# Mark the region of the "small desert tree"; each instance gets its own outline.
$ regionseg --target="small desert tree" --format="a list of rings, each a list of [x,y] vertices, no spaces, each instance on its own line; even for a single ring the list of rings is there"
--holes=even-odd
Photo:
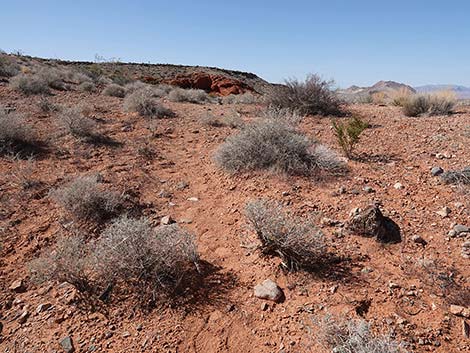
[[[364,130],[368,128],[369,124],[361,119],[360,117],[354,115],[354,117],[343,122],[338,120],[332,120],[332,126],[339,145],[343,151],[347,158],[353,158],[353,152],[355,147],[360,140],[360,136]]]

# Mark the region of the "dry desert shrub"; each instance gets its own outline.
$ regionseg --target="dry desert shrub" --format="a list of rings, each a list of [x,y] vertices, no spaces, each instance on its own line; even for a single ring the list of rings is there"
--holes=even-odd
[[[47,98],[45,96],[41,96],[38,102],[38,106],[40,110],[44,113],[50,113],[54,112],[59,111],[60,107],[57,105],[53,103]]]
[[[392,105],[397,106],[403,107],[404,105],[410,98],[413,94],[410,90],[404,87],[401,88],[390,93],[391,101]]]
[[[27,95],[40,94],[48,94],[50,91],[47,81],[45,81],[43,77],[35,74],[23,74],[23,73],[14,77],[10,80],[10,84],[12,88],[21,92]]]
[[[35,135],[32,128],[28,124],[22,116],[12,112],[7,113],[6,111],[0,108],[0,154],[11,153],[13,154],[18,153],[33,153],[37,143]]]
[[[439,93],[427,94],[416,94],[409,97],[402,105],[404,114],[410,117],[416,117],[424,115],[432,116],[435,115],[447,115],[451,114],[456,103],[456,99],[454,94],[447,92],[437,92]]]
[[[223,105],[224,104],[254,104],[259,102],[259,100],[254,94],[247,92],[246,93],[240,94],[231,94],[222,98]]]
[[[203,103],[209,101],[210,99],[209,95],[205,91],[197,89],[189,89],[175,88],[169,92],[168,97],[170,101],[175,102],[182,102],[199,103]]]
[[[93,265],[90,259],[90,250],[83,237],[77,235],[73,236],[59,238],[54,248],[44,253],[38,258],[29,263],[29,268],[31,275],[33,281],[39,283],[50,280],[69,283],[75,286],[79,291],[86,291],[91,289],[92,285],[90,279],[92,275]]]
[[[266,99],[267,104],[281,108],[286,108],[297,111],[302,114],[307,115],[320,115],[324,116],[333,115],[342,115],[341,106],[341,102],[337,95],[331,89],[333,82],[323,80],[317,75],[310,75],[303,81],[299,81],[294,79],[286,80],[285,85],[272,88],[267,94]]]
[[[111,224],[103,233],[95,246],[94,255],[98,273],[104,283],[122,283],[138,289],[139,295],[149,294],[155,296],[156,292],[163,290],[173,290],[177,288],[183,278],[193,265],[197,267],[199,258],[195,242],[192,235],[177,225],[163,226],[153,229],[146,219],[134,219],[122,216]]]
[[[298,111],[287,108],[281,108],[272,106],[268,106],[265,110],[262,111],[262,118],[266,119],[283,122],[293,126],[295,126],[299,124],[305,116]]]
[[[338,320],[327,314],[324,318],[315,320],[314,323],[317,328],[316,333],[316,337],[324,347],[336,353],[404,353],[406,352],[402,345],[388,336],[382,335],[376,335],[372,332],[369,324],[364,320],[358,320],[346,319],[338,322]]]
[[[113,83],[111,83],[105,87],[102,93],[103,95],[121,98],[124,98],[126,94],[126,91],[124,87],[120,85]]]
[[[344,168],[344,163],[337,157],[335,153],[310,140],[306,136],[287,124],[280,121],[264,120],[263,121],[247,125],[242,131],[235,135],[229,136],[225,142],[216,150],[215,161],[220,167],[231,173],[235,173],[253,170],[271,170],[290,175],[317,175],[321,172],[337,172]]]
[[[447,171],[440,175],[440,178],[447,184],[466,185],[470,185],[470,167],[466,167],[459,171],[460,170],[454,171]]]
[[[16,75],[20,72],[20,67],[14,60],[14,59],[4,54],[0,54],[0,77],[8,77],[6,78],[12,77]]]
[[[226,127],[237,128],[242,127],[244,123],[242,118],[235,112],[230,114],[218,115],[216,116],[212,114],[208,113],[201,119],[202,123],[209,126],[216,127]]]
[[[257,200],[247,203],[245,211],[246,216],[261,243],[260,250],[265,255],[269,255],[280,256],[283,261],[283,265],[289,270],[306,269],[310,269],[321,263],[322,258],[325,254],[325,247],[323,235],[312,223],[303,219],[297,218],[285,212],[280,204],[272,201],[261,200]]]
[[[139,89],[127,96],[124,101],[124,110],[131,112],[136,112],[145,117],[166,118],[171,118],[177,115],[171,110],[161,105],[159,101],[155,98],[153,94],[153,90],[147,89]]]
[[[80,83],[78,87],[78,90],[84,92],[95,92],[96,90],[96,86],[93,82],[87,81]]]
[[[51,195],[53,199],[75,218],[80,219],[90,219],[98,221],[105,219],[116,213],[121,203],[121,198],[117,193],[104,189],[98,182],[96,177],[87,176],[77,178],[67,185],[61,187],[52,191]]]
[[[138,90],[145,89],[149,88],[150,86],[147,84],[140,81],[134,81],[125,85],[124,87],[126,94],[127,95],[128,95]]]
[[[75,137],[82,139],[86,141],[91,141],[98,140],[101,135],[97,133],[97,123],[92,119],[85,116],[82,111],[83,108],[79,107],[70,107],[62,110],[59,115],[59,120],[61,124],[66,130],[70,134]]]

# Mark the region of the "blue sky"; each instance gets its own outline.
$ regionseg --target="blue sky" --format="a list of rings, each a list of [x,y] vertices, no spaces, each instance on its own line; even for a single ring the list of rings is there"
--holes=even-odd
[[[60,1],[42,0],[38,1],[1,0],[0,24],[0,48],[6,51],[20,50],[29,55],[64,59],[93,61],[96,53],[107,58],[116,57],[126,61],[214,66],[253,72],[270,81],[279,82],[288,77],[302,78],[308,73],[318,73],[326,79],[334,79],[339,86],[370,85],[381,79],[399,81],[417,85],[432,83],[452,83],[470,86],[470,1],[399,0],[389,1],[371,0],[276,1],[237,0],[199,1],[152,1],[64,0]]]

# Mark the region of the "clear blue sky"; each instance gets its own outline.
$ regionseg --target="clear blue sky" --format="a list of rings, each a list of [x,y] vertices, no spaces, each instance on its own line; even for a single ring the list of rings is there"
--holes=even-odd
[[[381,79],[401,81],[415,85],[430,83],[452,83],[470,86],[470,1],[381,0],[265,1],[228,0],[206,1],[202,0],[152,1],[64,0],[60,1],[44,0],[27,1],[15,0],[0,0],[0,48],[6,51],[20,50],[29,55],[64,59],[93,61],[96,53],[107,58],[116,57],[126,61],[214,66],[253,72],[270,81],[279,82],[288,77],[303,78],[308,72],[317,72],[327,79],[332,78],[342,87],[353,84],[369,85]]]

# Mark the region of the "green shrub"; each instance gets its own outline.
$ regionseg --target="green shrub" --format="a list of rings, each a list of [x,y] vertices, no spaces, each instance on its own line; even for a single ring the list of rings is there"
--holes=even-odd
[[[354,149],[358,142],[363,131],[369,127],[369,124],[361,119],[360,117],[354,116],[353,118],[349,119],[345,122],[341,122],[338,120],[332,120],[332,124],[337,141],[344,153],[348,158],[352,158]]]

